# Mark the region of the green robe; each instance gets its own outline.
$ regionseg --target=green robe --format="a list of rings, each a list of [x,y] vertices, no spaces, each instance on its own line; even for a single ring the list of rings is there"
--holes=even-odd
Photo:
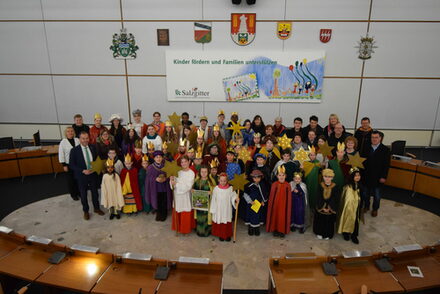
[[[202,237],[206,237],[210,235],[211,233],[211,216],[208,209],[208,211],[194,210],[194,216],[196,219],[196,232],[198,236]],[[213,187],[209,179],[209,178],[206,180],[202,180],[198,177],[195,181],[193,187],[194,190],[212,191],[212,187]]]
[[[315,164],[311,170],[308,174],[305,175],[305,182],[307,187],[308,195],[308,204],[312,211],[314,211],[316,204],[316,200],[318,196],[318,187],[320,182],[319,180],[320,170],[320,166],[319,168],[320,163],[318,160],[314,160],[309,163]]]

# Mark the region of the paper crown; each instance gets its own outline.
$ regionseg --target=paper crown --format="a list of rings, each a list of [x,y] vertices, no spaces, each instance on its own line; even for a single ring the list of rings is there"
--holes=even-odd
[[[132,162],[132,159],[130,154],[128,152],[124,158],[124,161],[127,162]]]
[[[199,129],[197,131],[197,137],[199,138],[203,138],[205,133],[203,130]]]
[[[359,172],[360,171],[359,168],[355,167],[352,167],[349,172],[350,176],[351,175],[356,172]]]
[[[294,172],[293,176],[295,177],[298,176],[302,178],[303,174],[300,172]]]
[[[337,145],[337,151],[345,151],[345,143],[343,142],[338,142]]]
[[[135,141],[135,148],[142,148],[142,141],[143,140],[139,139]]]
[[[147,155],[145,153],[142,158],[142,161],[147,161],[148,163],[149,160]]]
[[[286,172],[284,165],[280,165],[277,169],[277,174],[283,173],[284,175]]]
[[[172,127],[172,123],[168,120],[166,121],[165,122],[165,126],[168,127]]]
[[[132,115],[134,116],[137,115],[141,116],[142,115],[142,111],[140,109],[136,109],[132,111]]]
[[[313,146],[308,146],[309,150],[309,154],[310,153],[316,154],[316,150],[315,146],[311,145]]]
[[[187,151],[187,153],[194,153],[195,151],[193,147],[190,147]]]
[[[238,116],[238,112],[233,112],[232,111],[231,116],[237,115],[235,116]]]
[[[147,144],[147,148],[150,150],[154,150],[155,148],[154,143],[151,141],[150,140]]]
[[[211,160],[210,165],[211,168],[217,168],[219,166],[219,162],[217,158],[213,158],[215,159]]]
[[[331,169],[327,169],[329,168],[325,169],[322,172],[322,174],[325,178],[326,176],[329,177],[334,177],[335,175],[334,171]]]
[[[201,116],[199,121],[206,120],[204,121],[208,121],[208,120],[207,116]]]
[[[224,110],[219,110],[218,113],[218,115],[224,115],[224,113],[225,115]]]
[[[112,167],[114,167],[114,160],[110,159],[107,159],[106,163],[105,164],[107,168]]]
[[[163,149],[167,149],[168,147],[168,145],[166,141],[164,143],[163,141],[162,148]]]
[[[254,136],[255,137],[261,138],[261,134],[259,133],[255,133]]]
[[[179,141],[179,147],[185,147],[186,145],[186,139],[184,139],[180,138]]]
[[[234,157],[236,155],[235,150],[232,148],[230,147],[228,148],[226,153],[230,153],[234,154]]]
[[[95,113],[94,115],[94,119],[102,119],[102,117],[100,113]]]
[[[203,152],[201,147],[199,146],[195,155],[195,158],[198,159],[202,159],[203,157]]]
[[[213,127],[213,131],[220,131],[220,128],[216,123]]]

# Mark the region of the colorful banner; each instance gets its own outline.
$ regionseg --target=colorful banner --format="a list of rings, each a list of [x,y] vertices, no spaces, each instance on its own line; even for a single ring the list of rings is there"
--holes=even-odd
[[[325,56],[325,51],[264,52],[186,51],[166,51],[167,95],[169,101],[212,101],[245,102],[303,102],[320,103],[322,98]]]

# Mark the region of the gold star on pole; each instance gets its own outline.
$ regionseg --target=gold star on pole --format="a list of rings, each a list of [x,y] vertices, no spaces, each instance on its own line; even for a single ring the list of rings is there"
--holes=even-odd
[[[160,169],[164,172],[165,172],[167,177],[176,176],[178,175],[178,171],[179,171],[182,169],[179,165],[178,167],[177,161],[174,161],[170,162],[166,160],[163,168]]]
[[[172,115],[168,115],[168,117],[173,127],[175,128],[179,127],[179,126],[181,123],[180,119],[182,118],[174,112]]]
[[[242,147],[238,153],[238,159],[241,159],[245,164],[248,161],[252,161],[251,153],[250,150],[245,147]]]
[[[306,161],[310,161],[309,156],[308,158],[309,151],[304,150],[302,146],[298,151],[294,151],[294,156],[295,154],[294,160],[296,160],[302,163]]]
[[[97,173],[98,175],[102,173],[104,169],[105,160],[103,160],[98,156],[95,161],[91,162],[91,170]]]
[[[173,155],[173,156],[177,153],[178,145],[175,141],[171,141],[168,145],[167,151]]]
[[[283,134],[285,135],[279,138],[278,139],[278,146],[279,146],[283,149],[291,148],[291,143],[292,139],[288,138],[286,134]]]
[[[349,159],[346,164],[349,165],[353,166],[351,167],[356,167],[364,169],[363,162],[367,159],[359,156],[361,155],[357,151],[355,155],[352,155],[348,154],[348,157]]]
[[[246,179],[246,175],[247,174],[243,173],[239,175],[237,174],[234,175],[234,179],[230,180],[229,183],[230,184],[232,185],[234,190],[244,190],[244,186],[250,182]]]
[[[319,148],[318,153],[321,153],[324,157],[328,156],[332,156],[332,150],[335,148],[328,145],[328,142],[326,142],[323,144],[318,146]]]
[[[240,123],[236,123],[232,121],[231,122],[232,126],[230,127],[225,128],[228,130],[232,130],[233,131],[232,136],[233,138],[236,133],[241,134],[241,130],[246,128],[242,126],[241,127]]]

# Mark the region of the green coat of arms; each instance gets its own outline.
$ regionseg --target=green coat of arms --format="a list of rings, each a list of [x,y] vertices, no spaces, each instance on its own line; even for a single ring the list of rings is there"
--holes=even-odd
[[[136,51],[140,48],[136,44],[135,39],[132,33],[127,34],[126,29],[121,29],[120,34],[115,33],[113,36],[112,45],[109,49],[113,51],[113,57],[116,59],[136,59],[137,55]]]

